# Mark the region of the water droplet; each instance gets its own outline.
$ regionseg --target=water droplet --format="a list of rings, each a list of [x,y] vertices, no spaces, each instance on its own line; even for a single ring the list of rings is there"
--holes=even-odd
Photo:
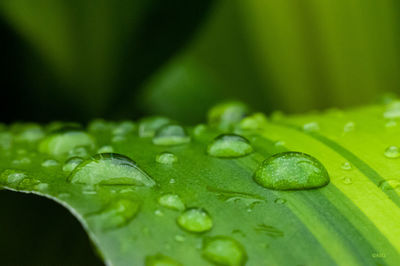
[[[318,123],[314,121],[315,122],[310,122],[303,125],[303,130],[307,132],[316,132],[320,130],[319,124]]]
[[[23,158],[16,159],[12,161],[12,164],[17,165],[27,165],[31,163],[31,159],[28,157],[21,157]]]
[[[211,144],[209,145],[207,150],[208,154],[215,157],[228,158],[239,157],[247,155],[253,151],[252,147],[247,139],[241,136],[234,134],[222,134],[215,138]]]
[[[254,178],[257,183],[266,188],[278,190],[295,190],[317,188],[327,185],[329,182],[329,176],[325,168],[318,160],[311,156],[300,152],[284,152],[282,153],[276,154],[264,160],[256,172]]]
[[[383,115],[384,115],[384,118],[389,119],[393,119],[400,118],[400,101],[396,100],[395,100],[391,102],[386,106],[386,109]]]
[[[347,162],[343,162],[341,165],[341,169],[346,170],[351,170],[352,168],[352,166],[349,162],[345,161]]]
[[[208,127],[204,124],[199,124],[195,126],[193,130],[193,134],[196,136],[201,136],[205,131],[206,133],[207,128]]]
[[[348,133],[349,132],[354,131],[355,127],[355,123],[351,121],[349,122],[348,122],[345,124],[343,129],[344,133]]]
[[[72,183],[86,184],[93,185],[97,184],[102,185],[120,185],[153,186],[155,183],[145,172],[138,167],[136,163],[129,158],[123,155],[112,153],[104,153],[102,154],[98,154],[80,164],[71,174],[68,179]]]
[[[238,202],[242,202],[248,207],[249,207],[250,211],[258,204],[265,202],[267,201],[262,197],[258,195],[249,193],[233,191],[217,188],[212,187],[208,186],[206,190],[213,192],[217,194],[218,199],[222,200],[226,202],[232,202],[236,203]]]
[[[247,259],[247,255],[243,246],[237,241],[232,238],[224,236],[217,236],[205,239],[203,244],[202,255],[209,261],[214,264],[221,265],[234,266],[238,266],[245,265]]]
[[[261,129],[267,125],[267,120],[266,116],[262,113],[256,113],[242,119],[239,124],[240,129],[245,130],[256,130]]]
[[[85,146],[79,146],[75,147],[71,150],[68,153],[68,158],[77,157],[85,158],[89,157],[89,153]]]
[[[101,146],[103,147],[99,148],[97,152],[100,153],[113,153],[114,151],[113,147],[109,145],[104,145],[106,146]]]
[[[130,121],[123,121],[115,127],[112,133],[114,134],[112,135],[125,135],[131,133],[136,129],[136,125],[134,122]]]
[[[200,233],[208,231],[212,228],[213,224],[213,222],[208,212],[203,209],[197,208],[192,208],[188,209],[179,216],[177,220],[178,225],[183,229],[189,231],[189,232]]]
[[[27,178],[27,175],[23,172],[16,170],[10,169],[6,169],[8,170],[3,171],[0,177],[0,180],[2,184],[7,185],[16,185],[20,183],[23,179]]]
[[[399,158],[400,156],[400,148],[396,146],[390,146],[388,147],[387,147],[384,153],[385,157],[392,159]]]
[[[72,172],[84,159],[80,157],[71,157],[73,158],[69,158],[64,164],[63,167],[63,171],[68,172]]]
[[[173,178],[172,177],[169,181],[170,184],[175,184],[176,182],[177,181]]]
[[[172,164],[178,161],[178,157],[172,153],[168,152],[162,152],[156,156],[156,162],[160,163],[161,164]]]
[[[88,131],[97,133],[101,132],[105,132],[111,130],[114,126],[115,125],[111,122],[106,121],[102,119],[96,119],[92,121],[91,121],[88,126]]]
[[[88,133],[82,131],[74,130],[61,130],[57,132],[48,136],[41,141],[39,145],[39,152],[46,153],[52,155],[58,158],[62,157],[66,155],[77,147],[87,147],[93,149],[95,145],[94,140]],[[70,154],[71,157],[75,155]]]
[[[174,239],[176,240],[174,241],[180,242],[184,242],[185,241],[185,237],[181,235],[175,235]]]
[[[389,120],[389,121],[385,123],[385,127],[388,128],[392,128],[397,126],[397,122],[394,120]]]
[[[215,127],[225,131],[229,131],[233,129],[237,123],[238,123],[245,117],[249,114],[249,110],[247,106],[241,102],[237,102],[233,101],[234,102],[227,102],[219,104],[210,109],[208,113],[208,122],[210,126]]]
[[[157,209],[158,210],[155,210],[154,214],[157,216],[163,216],[164,214],[162,211]]]
[[[57,195],[58,198],[63,199],[70,198],[71,196],[71,194],[69,193],[61,193]]]
[[[342,177],[342,182],[347,185],[353,184],[352,183],[352,179],[349,177],[344,177],[343,179]]]
[[[48,160],[43,161],[41,165],[44,167],[55,167],[59,165],[59,162],[56,160],[52,159],[48,159]]]
[[[100,228],[105,230],[119,227],[124,226],[127,224],[135,217],[139,210],[140,205],[138,202],[127,199],[117,199],[119,200],[114,200],[103,209],[98,212],[92,213],[87,216],[90,218],[95,218],[90,220],[93,224],[94,227]]]
[[[156,131],[163,126],[170,123],[171,121],[169,118],[157,116],[155,116],[151,117],[145,118],[140,121],[139,126],[138,133],[140,137],[152,137],[154,136]]]
[[[152,256],[147,256],[146,259],[145,265],[148,266],[182,266],[182,264],[178,262],[167,256],[161,254],[157,254]]]
[[[35,184],[34,188],[39,191],[46,191],[48,189],[49,185],[46,183],[40,183],[36,185]]]
[[[185,209],[185,205],[182,200],[178,195],[174,194],[165,194],[158,199],[158,203],[162,206],[168,208],[180,211],[182,211]]]
[[[274,200],[274,203],[279,204],[285,204],[286,202],[286,200],[282,198],[278,198]]]
[[[13,135],[9,132],[0,132],[0,146],[2,149],[7,150],[11,148],[13,143]]]
[[[171,145],[176,145],[188,143],[190,142],[190,138],[187,134],[185,129],[182,126],[174,124],[168,124],[158,129],[153,139],[153,143],[156,145],[168,146]]]
[[[285,141],[279,140],[275,142],[275,146],[277,147],[281,147],[285,146],[286,142],[285,144]]]
[[[45,136],[45,134],[41,126],[37,124],[22,124],[24,125],[19,125],[17,131],[20,133],[17,133],[15,139],[19,142],[25,142],[34,143],[41,139]]]
[[[399,191],[400,193],[400,180],[394,179],[389,179],[391,180],[386,180],[381,182],[380,184],[380,188],[385,191],[392,190]]]
[[[284,232],[281,231],[273,226],[269,225],[262,223],[264,224],[260,224],[256,226],[255,226],[254,230],[260,233],[263,233],[273,238],[283,237],[284,236]]]

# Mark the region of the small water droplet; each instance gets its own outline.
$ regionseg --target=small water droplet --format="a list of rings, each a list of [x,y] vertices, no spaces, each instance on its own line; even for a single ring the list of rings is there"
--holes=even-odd
[[[93,185],[97,184],[102,185],[125,185],[148,186],[152,186],[156,183],[151,179],[149,175],[139,168],[136,163],[129,158],[123,155],[112,153],[104,153],[102,154],[98,154],[80,164],[71,174],[68,179],[72,183],[86,184]]]
[[[386,106],[386,109],[383,115],[385,119],[393,119],[400,118],[400,101],[396,100],[395,100],[391,102]]]
[[[175,210],[182,211],[185,209],[185,205],[182,200],[178,195],[174,194],[166,194],[160,197],[159,196],[158,202],[161,206]]]
[[[215,138],[211,144],[208,147],[207,151],[209,155],[216,157],[227,158],[231,158],[244,156],[252,152],[253,150],[252,146],[251,146],[249,141],[245,138],[241,136],[234,134],[222,134]]]
[[[75,147],[71,150],[68,153],[68,158],[77,157],[85,158],[89,157],[89,153],[85,146],[79,146]]]
[[[156,131],[163,126],[170,123],[171,121],[169,118],[157,116],[155,116],[151,117],[145,118],[140,121],[139,126],[138,133],[140,137],[152,137],[154,136]]]
[[[232,238],[224,236],[217,236],[205,239],[203,244],[202,255],[209,261],[214,264],[221,265],[234,266],[238,266],[245,265],[247,259],[247,255],[243,246],[239,242]]]
[[[342,182],[347,185],[353,184],[352,183],[352,179],[349,177],[344,177],[343,179],[342,177]]]
[[[267,120],[266,116],[262,113],[256,113],[242,119],[239,124],[240,129],[245,130],[249,130],[249,131],[261,129],[267,125]]]
[[[66,130],[60,130],[46,137],[40,142],[39,147],[40,152],[49,154],[54,156],[57,158],[61,158],[78,147],[87,147],[92,150],[95,146],[95,143],[93,137],[87,133],[82,131],[65,129]],[[77,156],[73,154],[69,154],[70,157]],[[82,152],[81,148],[78,152]]]
[[[6,169],[8,170],[3,171],[0,177],[0,180],[2,184],[9,185],[16,185],[20,183],[23,179],[27,178],[27,177],[26,173],[16,170],[10,169]]]
[[[114,126],[114,124],[112,122],[106,121],[102,119],[96,119],[92,121],[91,121],[88,126],[88,131],[96,133],[110,131]]]
[[[176,182],[177,181],[173,178],[172,177],[169,181],[170,184],[175,184]]]
[[[130,121],[124,121],[120,123],[114,128],[113,132],[113,135],[125,135],[131,133],[136,129],[136,125],[134,122]]]
[[[46,183],[40,183],[36,185],[35,184],[34,189],[35,189],[39,191],[46,191],[48,189],[49,185]]]
[[[343,162],[341,165],[341,169],[346,170],[351,170],[352,168],[352,166],[349,162],[345,161],[347,162]]]
[[[83,194],[88,195],[96,195],[97,193],[95,186],[91,185],[87,185],[83,187],[82,192]]]
[[[59,166],[59,162],[56,160],[52,159],[48,159],[48,160],[43,161],[41,165],[44,167],[48,168],[49,167],[54,167]]]
[[[280,230],[273,226],[269,225],[262,223],[264,224],[260,224],[254,227],[254,230],[260,233],[263,233],[273,238],[283,237],[284,236],[284,232],[280,231]]]
[[[122,142],[126,141],[126,136],[122,135],[116,135],[112,137],[111,142],[116,143]]]
[[[137,214],[139,210],[140,205],[138,202],[127,199],[117,199],[119,200],[114,200],[104,208],[98,212],[92,213],[87,216],[90,218],[95,218],[90,220],[93,224],[94,227],[100,228],[104,230],[111,229],[119,227],[124,226],[130,222]]]
[[[113,147],[109,145],[104,145],[106,146],[101,146],[103,147],[99,148],[97,152],[100,153],[112,153],[114,152],[114,148]]]
[[[231,101],[233,102],[227,102],[219,104],[210,109],[208,113],[208,122],[210,126],[219,128],[220,129],[226,131],[232,130],[237,123],[238,123],[245,117],[249,114],[249,110],[247,106],[240,102]]]
[[[154,214],[157,216],[164,216],[164,213],[160,210],[156,209],[158,210],[155,210]]]
[[[156,156],[156,162],[157,162],[161,164],[172,164],[178,161],[178,157],[172,153],[170,152],[162,152]]]
[[[19,142],[23,142],[34,143],[38,141],[43,138],[45,134],[41,126],[37,124],[24,124],[22,125],[18,125],[18,129],[15,130],[19,132],[16,135],[15,140]]]
[[[285,144],[285,141],[279,140],[277,141],[276,141],[274,145],[277,147],[281,147],[285,146],[286,142]]]
[[[285,204],[286,203],[286,199],[280,198],[278,198],[274,200],[274,203],[279,204]]]
[[[213,226],[213,222],[208,212],[203,209],[199,208],[192,208],[188,209],[179,216],[177,220],[178,225],[183,229],[190,232],[199,233],[205,232],[211,230],[212,226]]]
[[[389,120],[389,121],[385,123],[385,127],[388,128],[392,128],[397,126],[397,122],[394,120]]]
[[[385,157],[392,159],[399,158],[400,156],[400,148],[396,146],[390,146],[388,147],[387,147],[384,153]]]
[[[69,158],[64,164],[63,167],[63,171],[68,172],[72,172],[84,159],[80,157],[71,157],[73,158]]]
[[[31,159],[28,157],[21,157],[23,158],[16,159],[12,161],[12,164],[17,165],[27,165],[31,163]]]
[[[13,143],[13,135],[9,132],[0,132],[0,146],[2,149],[7,150],[11,148]]]
[[[61,199],[66,199],[71,197],[71,194],[69,193],[61,193],[56,196]]]
[[[266,188],[278,190],[296,190],[318,188],[327,185],[329,182],[329,176],[326,169],[318,160],[311,156],[304,153],[296,152],[282,152],[274,155],[264,160],[255,173],[254,178],[257,183]]]
[[[386,191],[390,190],[394,190],[400,192],[400,180],[394,179],[389,179],[391,180],[386,180],[381,182],[380,185],[379,185],[382,190]]]
[[[180,242],[184,242],[185,241],[185,237],[181,235],[175,235],[174,239],[176,240],[174,241]]]
[[[145,265],[148,266],[182,266],[182,264],[178,262],[167,256],[161,254],[157,254],[155,255],[146,257]]]
[[[351,122],[348,122],[345,124],[343,129],[344,133],[348,133],[349,132],[354,131],[355,127],[355,123],[353,121],[349,121]]]
[[[201,136],[205,131],[206,133],[207,128],[208,127],[204,124],[199,124],[195,126],[193,130],[193,134],[196,136]]]
[[[169,124],[164,126],[163,126],[157,130],[153,139],[153,143],[156,145],[168,146],[173,145],[185,144],[190,142],[190,138],[187,134],[185,129],[181,126],[176,124]]]
[[[307,132],[316,132],[320,130],[320,127],[318,123],[314,121],[312,122],[310,122],[303,125],[303,130]]]

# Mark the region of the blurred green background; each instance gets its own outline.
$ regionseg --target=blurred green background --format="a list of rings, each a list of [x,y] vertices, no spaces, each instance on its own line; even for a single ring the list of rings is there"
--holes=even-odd
[[[396,0],[284,0],[274,1],[252,0],[191,1],[175,0],[168,1],[156,0],[0,0],[0,29],[3,49],[2,70],[3,92],[2,121],[24,120],[47,121],[56,119],[86,121],[94,117],[103,117],[112,119],[129,118],[133,119],[146,114],[163,114],[189,124],[202,121],[208,107],[223,99],[236,99],[246,102],[258,110],[268,112],[278,109],[290,113],[330,107],[345,107],[369,103],[384,93],[399,91],[400,49],[400,3]]]
[[[69,120],[85,122],[96,117],[112,119],[135,119],[144,115],[157,114],[166,115],[188,124],[204,121],[206,110],[217,102],[229,99],[242,100],[257,110],[269,113],[278,109],[288,113],[296,113],[332,107],[347,107],[371,103],[387,92],[400,93],[400,1],[393,0],[175,0],[0,0],[1,86],[0,122],[26,121],[47,122],[53,120]],[[8,192],[0,192],[0,202],[13,202],[2,207],[0,223],[0,248],[3,265],[95,265],[101,262],[90,249],[88,240],[80,225],[61,207],[49,201]]]

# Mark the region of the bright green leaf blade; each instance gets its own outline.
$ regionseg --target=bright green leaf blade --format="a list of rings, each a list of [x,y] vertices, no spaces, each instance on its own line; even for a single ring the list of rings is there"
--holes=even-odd
[[[192,142],[174,146],[155,146],[150,138],[139,138],[135,124],[129,123],[120,124],[100,122],[93,123],[88,127],[96,142],[96,149],[88,147],[87,151],[93,154],[97,148],[107,145],[112,147],[113,152],[122,154],[134,160],[136,164],[121,157],[118,162],[100,161],[99,167],[111,166],[105,173],[111,173],[113,181],[91,186],[81,174],[80,178],[89,184],[69,183],[59,153],[56,161],[49,155],[37,153],[36,146],[42,136],[33,125],[16,125],[0,133],[2,184],[7,189],[38,194],[59,202],[78,218],[107,263],[111,265],[144,265],[158,259],[178,262],[184,265],[209,265],[211,260],[236,264],[246,261],[246,265],[294,265],[298,264],[317,265],[394,265],[400,260],[400,194],[397,174],[400,169],[398,159],[384,157],[386,147],[400,145],[398,138],[400,130],[396,116],[396,101],[386,106],[374,106],[343,112],[338,111],[294,117],[277,117],[267,122],[263,120],[256,129],[239,129],[252,124],[240,122],[234,131],[250,140],[254,152],[238,158],[218,158],[207,155],[207,145],[222,132],[204,125],[188,130]],[[269,190],[259,185],[253,179],[254,172],[265,158],[283,151],[298,151],[312,155],[324,165],[330,176],[330,184],[319,189],[288,191]],[[177,157],[168,163],[156,162],[157,155],[169,151]],[[148,181],[135,183],[118,176],[130,167],[141,169],[129,175],[131,179]],[[75,148],[66,157],[82,152],[82,147]],[[224,252],[212,252],[215,245],[223,247]],[[196,220],[194,227],[189,222],[194,216]],[[185,214],[184,207],[191,212]],[[96,161],[89,164],[94,168]]]

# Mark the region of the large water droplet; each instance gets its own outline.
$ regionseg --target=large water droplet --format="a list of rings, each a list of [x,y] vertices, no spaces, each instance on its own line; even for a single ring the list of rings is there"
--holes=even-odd
[[[185,205],[182,200],[178,195],[174,194],[165,194],[158,199],[158,202],[161,206],[175,210],[182,211],[185,209]]]
[[[162,152],[156,156],[156,162],[160,163],[161,164],[172,164],[178,161],[178,157],[172,153],[168,152]]]
[[[90,220],[92,221],[94,227],[107,230],[110,229],[123,226],[127,224],[135,217],[139,210],[140,205],[137,201],[133,201],[129,199],[119,199],[113,201],[109,204],[103,209],[98,212],[92,213],[87,216],[90,218],[95,218]]]
[[[200,233],[208,231],[212,228],[213,224],[213,223],[212,219],[208,213],[208,212],[203,209],[199,208],[192,208],[188,209],[178,217],[177,222],[180,227],[185,230],[190,231],[188,232]]]
[[[388,147],[387,147],[384,153],[385,157],[392,159],[399,158],[400,156],[400,148],[396,146],[390,146]]]
[[[325,168],[318,160],[311,156],[300,152],[283,152],[272,156],[263,161],[259,168],[256,171],[254,178],[257,183],[266,188],[278,190],[295,190],[316,188],[324,186],[329,183],[329,176]]]
[[[86,184],[93,185],[97,184],[102,185],[125,185],[148,186],[152,186],[156,183],[151,179],[149,175],[139,168],[136,163],[129,158],[123,155],[112,153],[104,153],[102,154],[98,154],[80,164],[71,174],[68,179],[72,183]]]
[[[400,180],[394,179],[390,179],[392,180],[386,180],[381,182],[380,184],[380,188],[385,191],[392,190],[399,191],[400,193]]]
[[[152,256],[147,256],[146,259],[145,265],[148,266],[182,266],[182,264],[178,262],[167,256],[161,254],[157,254]]]
[[[152,137],[154,136],[156,131],[161,127],[171,122],[169,118],[157,116],[155,116],[151,117],[145,118],[140,121],[139,126],[138,133],[140,137]]]
[[[232,130],[237,123],[238,123],[245,117],[249,114],[249,110],[247,106],[240,102],[225,102],[227,103],[222,103],[213,107],[208,113],[208,122],[210,126],[219,128],[220,129],[226,131]]]
[[[190,142],[190,138],[186,132],[186,131],[182,126],[174,124],[168,124],[158,129],[153,139],[153,143],[157,145],[167,146],[172,145],[176,145],[188,143]]]
[[[208,147],[207,151],[210,156],[228,158],[245,156],[253,151],[252,147],[247,139],[241,136],[234,134],[224,134],[217,136],[213,141]]]
[[[214,237],[205,239],[203,244],[202,255],[209,261],[214,264],[219,265],[234,266],[238,266],[245,265],[247,257],[244,247],[237,241],[232,238],[224,236],[218,236]]]
[[[93,150],[95,143],[93,137],[87,133],[82,131],[76,130],[62,130],[48,136],[41,141],[39,145],[39,152],[46,153],[52,155],[58,158],[67,155],[71,151],[72,151],[77,147],[87,147]]]
[[[68,172],[72,172],[79,164],[83,162],[84,159],[80,157],[71,157],[73,158],[69,158],[64,164],[63,167],[63,171]]]

